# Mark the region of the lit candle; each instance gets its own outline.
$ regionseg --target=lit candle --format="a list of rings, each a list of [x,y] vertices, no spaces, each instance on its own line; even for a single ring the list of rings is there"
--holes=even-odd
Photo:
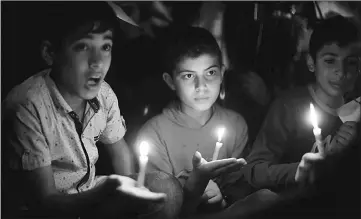
[[[318,149],[319,152],[322,153],[324,152],[322,145],[322,141],[321,130],[318,126],[318,121],[316,112],[314,107],[312,103],[310,105],[310,116],[311,122],[313,126],[313,131],[316,141],[316,145]]]
[[[218,159],[218,155],[220,150],[223,145],[223,143],[221,143],[222,138],[225,130],[225,128],[219,128],[218,133],[218,141],[216,143],[215,149],[213,155],[213,159],[212,159],[213,161]]]
[[[139,172],[137,181],[139,186],[144,186],[145,175],[148,159],[148,155],[149,145],[146,141],[142,141],[140,144],[140,151],[139,162],[140,170]]]

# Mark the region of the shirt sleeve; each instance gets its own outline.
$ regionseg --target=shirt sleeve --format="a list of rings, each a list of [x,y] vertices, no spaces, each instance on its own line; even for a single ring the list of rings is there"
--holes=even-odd
[[[111,88],[109,86],[109,89],[106,95],[107,95],[106,108],[108,112],[107,114],[107,118],[106,127],[104,131],[102,133],[99,140],[103,143],[106,144],[112,144],[120,140],[124,137],[126,130],[125,120],[124,120],[123,116],[121,116],[117,98],[115,94]]]
[[[289,138],[292,134],[292,127],[294,120],[291,109],[281,100],[276,100],[272,105],[261,129],[255,141],[251,152],[247,159],[248,165],[244,166],[245,179],[253,186],[257,188],[266,188],[273,189],[284,188],[295,183],[294,177],[299,163],[294,163],[282,164],[280,161],[285,152]]]
[[[6,143],[6,149],[8,165],[11,169],[20,170],[33,170],[41,167],[50,166],[51,164],[51,158],[49,146],[42,131],[44,127],[41,126],[41,122],[38,116],[39,113],[35,106],[31,103],[18,104],[10,109],[5,109],[5,114],[3,123],[6,127],[4,138]]]
[[[173,175],[173,169],[169,158],[168,153],[165,142],[164,142],[160,133],[161,130],[157,124],[157,122],[154,118],[146,123],[141,129],[138,134],[136,144],[134,145],[136,153],[139,155],[139,146],[142,141],[146,141],[149,145],[149,148],[147,172],[158,171],[162,171],[167,173]]]

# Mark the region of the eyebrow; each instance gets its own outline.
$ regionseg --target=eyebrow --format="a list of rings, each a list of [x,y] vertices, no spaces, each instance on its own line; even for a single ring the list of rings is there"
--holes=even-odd
[[[196,71],[186,70],[181,70],[177,73],[183,73],[186,72],[193,73]],[[205,71],[206,71],[212,68],[216,67],[220,68],[219,65],[213,65],[209,67],[204,70]]]
[[[80,37],[79,41],[81,39],[92,39],[94,38],[94,34],[93,33],[89,33],[85,35],[82,35],[84,36]],[[109,34],[103,35],[103,39],[108,40],[113,40],[113,38],[112,33],[107,33]]]
[[[338,56],[338,54],[331,52],[325,52],[327,53],[323,53],[322,56],[323,57],[328,55],[333,56]]]

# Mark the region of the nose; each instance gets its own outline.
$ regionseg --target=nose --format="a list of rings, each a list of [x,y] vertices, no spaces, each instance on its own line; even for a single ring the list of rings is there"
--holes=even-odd
[[[195,79],[195,87],[197,92],[199,92],[205,90],[207,88],[207,84],[205,79],[202,77],[197,76]]]
[[[345,77],[345,73],[347,70],[346,68],[345,70],[345,65],[343,63],[339,63],[336,67],[335,69],[336,77],[337,75],[338,79],[341,79]]]
[[[93,51],[89,60],[89,64],[90,68],[94,69],[92,70],[97,70],[102,68],[103,66],[104,61],[104,57],[102,53],[99,51]]]

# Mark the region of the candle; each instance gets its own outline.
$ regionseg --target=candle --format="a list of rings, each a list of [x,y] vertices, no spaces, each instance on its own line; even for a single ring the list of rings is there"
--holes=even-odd
[[[310,116],[311,122],[313,126],[313,131],[316,141],[316,145],[318,149],[319,152],[322,153],[324,152],[322,145],[322,141],[321,130],[318,126],[318,121],[316,112],[314,107],[312,103],[310,105]]]
[[[221,143],[222,138],[225,130],[225,128],[219,128],[218,133],[218,141],[216,143],[215,149],[213,155],[213,159],[212,159],[213,161],[218,159],[218,156],[220,149],[223,145],[223,143]]]
[[[149,145],[146,141],[142,141],[140,144],[140,151],[139,162],[140,170],[139,172],[137,181],[139,186],[144,186],[145,175],[148,159],[148,155]]]

